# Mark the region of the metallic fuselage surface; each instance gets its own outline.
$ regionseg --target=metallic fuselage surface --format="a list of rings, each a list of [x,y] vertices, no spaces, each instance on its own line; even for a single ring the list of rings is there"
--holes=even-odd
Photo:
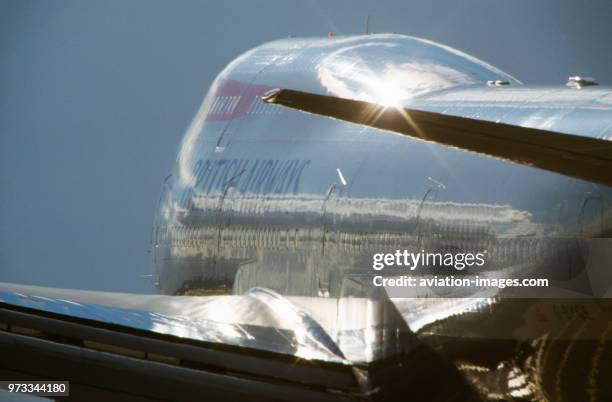
[[[534,262],[559,266],[571,276],[588,266],[588,248],[578,239],[604,237],[610,230],[610,188],[536,169],[262,103],[261,96],[270,89],[281,87],[455,115],[602,138],[612,136],[612,93],[609,88],[525,87],[512,77],[476,59],[431,42],[397,35],[373,35],[329,40],[289,39],[268,44],[247,52],[230,64],[217,78],[181,144],[174,171],[164,187],[154,231],[155,259],[161,292],[172,294],[198,289],[208,294],[243,293],[254,287],[264,287],[285,295],[331,297],[364,296],[373,291],[364,278],[371,273],[373,253],[402,249],[444,251],[488,251],[487,265],[500,268]],[[509,85],[487,86],[487,81],[505,81]]]

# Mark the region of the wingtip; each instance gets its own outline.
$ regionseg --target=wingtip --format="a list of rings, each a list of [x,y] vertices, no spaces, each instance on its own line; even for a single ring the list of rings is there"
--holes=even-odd
[[[262,95],[262,101],[268,103],[275,103],[278,97],[278,96],[282,91],[282,89],[278,88],[277,88],[269,91],[268,91]]]

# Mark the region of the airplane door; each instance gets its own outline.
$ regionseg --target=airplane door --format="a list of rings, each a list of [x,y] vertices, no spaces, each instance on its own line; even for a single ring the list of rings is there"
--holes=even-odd
[[[339,268],[327,263],[332,260],[326,256],[326,244],[335,240],[336,230],[336,215],[335,210],[338,200],[345,188],[347,183],[341,170],[336,168],[337,180],[331,184],[322,203],[321,216],[322,221],[321,232],[321,261],[317,268],[318,295],[322,297],[329,297],[331,288],[332,276],[331,274],[333,270]]]
[[[586,196],[581,205],[578,222],[580,233],[583,237],[599,237],[603,232],[603,225],[604,203],[602,196],[599,194],[590,194]]]
[[[230,204],[231,200],[231,196],[239,179],[246,170],[242,169],[224,183],[222,187],[222,191],[219,199],[215,218],[217,229],[217,254],[221,256],[224,243],[232,243],[232,236],[225,236],[227,231],[230,227],[232,215],[232,209]],[[228,203],[228,198],[230,199]]]
[[[423,196],[419,205],[416,218],[417,222],[416,233],[417,231],[417,243],[419,248],[423,249],[427,249],[427,241],[432,238],[431,225],[429,221],[423,218],[424,213],[424,209],[429,208],[428,203],[432,203],[436,201],[440,190],[444,190],[446,186],[438,181],[428,176],[428,187]]]
[[[264,92],[271,88],[255,84],[258,78],[272,63],[265,65],[252,75],[241,78],[238,75],[237,79],[225,80],[221,83],[211,106],[209,113],[209,119],[213,119],[225,122],[215,138],[215,153],[223,153],[235,131],[238,130],[240,118],[245,116],[250,113],[256,102]]]

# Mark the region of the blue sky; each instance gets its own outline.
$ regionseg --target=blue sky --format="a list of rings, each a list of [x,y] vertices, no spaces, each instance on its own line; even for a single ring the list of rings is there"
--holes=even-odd
[[[370,31],[415,35],[444,43],[485,60],[529,84],[563,84],[570,74],[595,76],[601,84],[612,84],[612,2],[592,0],[577,7],[576,1],[496,1],[492,0],[378,1],[114,1],[0,1],[0,280],[59,287],[142,292],[152,291],[151,281],[141,277],[152,271],[147,244],[161,181],[169,173],[180,139],[216,74],[239,53],[268,40],[291,36],[323,36],[332,30],[336,35],[362,33],[366,15],[370,15]]]

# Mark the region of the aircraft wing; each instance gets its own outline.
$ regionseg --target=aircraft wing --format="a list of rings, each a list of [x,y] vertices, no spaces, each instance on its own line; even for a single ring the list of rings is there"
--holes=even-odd
[[[401,106],[385,105],[360,100],[348,99],[287,89],[277,89],[269,92],[262,98],[265,102],[279,105],[309,113],[320,115],[396,133],[417,139],[444,145],[546,170],[606,185],[612,187],[612,140],[563,133],[542,129],[421,110],[405,108]]]
[[[325,339],[317,338],[316,328],[298,328],[305,336],[297,336],[298,329],[277,324],[273,311],[267,309],[259,295],[212,297],[189,297],[123,294],[0,284],[0,377],[4,380],[70,380],[70,396],[75,400],[201,400],[204,394],[211,400],[345,400],[359,387],[352,369],[336,351],[326,349]]]
[[[368,400],[407,389],[443,400],[471,400],[473,391],[453,365],[419,342],[411,332],[403,335],[401,342],[408,347],[405,355],[396,347],[388,358],[365,362],[348,359],[327,334],[325,313],[336,315],[335,300],[318,298],[287,299],[264,289],[254,289],[242,296],[177,296],[145,295],[60,289],[0,283],[0,377],[4,380],[45,380],[70,381],[70,398],[74,400],[182,400],[216,400],[283,401]],[[374,328],[362,327],[362,331],[354,329],[338,335],[361,351],[379,344]],[[309,303],[327,303],[307,309],[323,315],[312,316],[300,307]],[[355,299],[351,310],[359,312],[366,308],[358,304],[372,301]],[[409,356],[411,362],[398,371],[397,360]],[[422,308],[416,318],[429,314],[428,308]],[[362,341],[372,337],[373,343],[365,346]],[[446,387],[436,386],[441,377]]]

